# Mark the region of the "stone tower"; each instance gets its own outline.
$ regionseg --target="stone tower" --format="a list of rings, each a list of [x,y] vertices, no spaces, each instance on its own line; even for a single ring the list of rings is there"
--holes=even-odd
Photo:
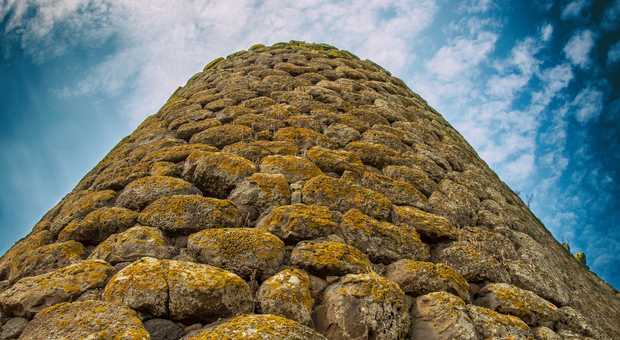
[[[76,187],[0,259],[0,304],[3,339],[325,339],[620,339],[620,300],[617,292],[592,273],[560,245],[514,193],[489,168],[452,126],[400,80],[374,63],[328,45],[294,42],[257,46],[213,61],[175,92],[159,112],[147,118],[131,135],[123,139]]]

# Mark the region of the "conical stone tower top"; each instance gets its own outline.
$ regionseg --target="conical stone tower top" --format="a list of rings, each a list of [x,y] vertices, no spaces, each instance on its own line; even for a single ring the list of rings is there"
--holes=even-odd
[[[0,259],[0,304],[3,338],[32,339],[325,339],[486,339],[490,338],[539,339],[620,339],[620,303],[616,292],[572,257],[550,234],[514,193],[487,166],[454,128],[398,79],[374,63],[328,45],[291,42],[266,47],[261,44],[210,63],[175,92],[159,112],[147,118],[132,134],[121,141],[96,167],[21,240]]]

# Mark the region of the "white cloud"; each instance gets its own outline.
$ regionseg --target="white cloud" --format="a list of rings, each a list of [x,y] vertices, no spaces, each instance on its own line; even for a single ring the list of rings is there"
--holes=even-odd
[[[594,45],[594,37],[592,31],[588,30],[583,30],[573,35],[565,46],[563,50],[565,54],[572,64],[577,65],[581,67],[586,67],[590,64],[590,59],[589,54]]]
[[[175,84],[180,85],[212,59],[247,47],[258,42],[270,44],[279,41],[302,40],[327,42],[349,50],[363,58],[370,58],[398,75],[415,57],[411,39],[432,23],[437,7],[434,0],[424,0],[413,3],[403,0],[387,1],[383,0],[326,2],[313,0],[291,2],[275,0],[260,2],[247,0],[220,2],[196,0],[178,1],[156,0],[141,2],[130,0],[28,0],[25,6],[23,1],[11,0],[0,7],[0,18],[10,15],[11,29],[21,35],[24,48],[32,54],[42,57],[62,54],[65,48],[81,43],[91,46],[112,37],[119,43],[116,51],[84,76],[84,80],[59,93],[66,95],[97,94],[115,95],[131,86],[131,95],[124,98],[127,112],[131,112],[132,126],[142,120],[144,116],[157,110],[175,88]],[[34,16],[24,15],[31,10]]]
[[[552,36],[554,29],[552,24],[546,24],[546,25],[542,27],[540,31],[541,37],[542,40],[545,41],[545,42],[550,40]]]
[[[459,7],[460,10],[465,11],[469,13],[481,13],[485,12],[491,8],[494,4],[494,0],[467,0],[462,3]]]
[[[575,111],[575,117],[579,122],[584,123],[597,118],[600,114],[603,103],[603,92],[595,87],[589,86],[580,91],[573,101],[572,105]]]
[[[564,8],[561,13],[561,18],[566,20],[567,19],[574,18],[580,15],[584,8],[590,5],[590,4],[589,0],[574,0],[564,7]]]
[[[607,55],[607,62],[611,64],[620,61],[620,42],[617,42],[609,48]]]
[[[497,39],[497,34],[485,31],[478,33],[474,39],[460,38],[454,41],[450,45],[440,48],[435,55],[425,64],[428,70],[444,79],[450,79],[461,75],[468,70],[475,67],[485,60],[494,47]]]

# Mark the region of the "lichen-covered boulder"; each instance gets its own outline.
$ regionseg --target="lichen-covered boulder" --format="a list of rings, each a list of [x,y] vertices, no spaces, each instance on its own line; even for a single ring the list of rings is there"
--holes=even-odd
[[[500,283],[493,283],[485,285],[480,291],[479,296],[475,302],[475,304],[506,314],[517,316],[531,326],[552,326],[558,318],[558,312],[556,306],[530,291],[525,290],[508,284]]]
[[[379,193],[351,183],[343,180],[321,175],[312,178],[305,183],[302,190],[302,198],[304,203],[322,205],[341,212],[345,212],[353,208],[359,209],[366,214],[379,219],[387,219],[390,213],[392,204],[390,200],[385,196]]]
[[[111,235],[126,230],[135,224],[137,219],[138,213],[128,209],[116,207],[104,207],[93,211],[80,220],[74,220],[62,229],[57,238],[62,241],[74,240],[86,244],[96,244],[104,240]]]
[[[308,150],[307,157],[317,165],[324,172],[340,174],[348,170],[357,173],[362,173],[364,170],[364,165],[361,161],[355,154],[341,150],[333,150],[317,146]]]
[[[285,127],[278,130],[274,135],[273,140],[278,141],[285,141],[293,143],[302,150],[306,150],[316,145],[328,147],[333,145],[329,139],[323,135],[313,130],[299,127]]]
[[[223,148],[222,151],[238,155],[242,157],[257,163],[266,156],[273,155],[294,155],[298,153],[299,149],[295,144],[285,141],[274,141],[256,140],[258,141],[246,142],[241,142],[229,145]]]
[[[242,157],[232,154],[224,152],[199,152],[197,153],[192,153],[185,161],[183,172],[183,177],[194,184],[207,196],[212,196],[218,198],[226,198],[235,185],[256,171],[254,164],[250,161]]]
[[[31,317],[42,309],[57,303],[71,301],[89,289],[102,288],[114,271],[113,267],[103,261],[93,260],[86,260],[41,275],[23,278],[17,282],[11,287],[0,294],[0,307],[3,315]]]
[[[371,262],[365,254],[356,248],[339,241],[338,240],[323,240],[303,241],[298,243],[291,253],[291,263],[308,271],[318,276],[324,277],[332,275],[337,276],[353,273],[366,273],[372,271]]]
[[[194,135],[200,132],[208,129],[214,127],[221,125],[220,121],[214,118],[209,118],[201,120],[188,122],[181,125],[176,129],[176,133],[177,137],[183,139],[188,140]]]
[[[86,250],[80,242],[72,241],[60,242],[46,245],[33,249],[26,250],[21,254],[12,259],[10,263],[9,281],[13,282],[23,277],[38,275],[78,262],[86,256]]]
[[[256,227],[267,231],[277,236],[286,242],[293,243],[303,240],[319,238],[328,236],[337,232],[338,222],[338,214],[330,210],[328,207],[317,205],[293,204],[280,206],[273,209],[258,221]]]
[[[311,316],[314,300],[311,293],[311,281],[309,275],[300,269],[290,268],[279,272],[263,282],[257,292],[257,300],[259,304],[261,313],[280,315],[306,325],[310,325],[312,321]]]
[[[200,190],[190,183],[178,178],[163,176],[148,176],[136,180],[128,184],[119,195],[116,201],[116,205],[122,207],[134,210],[140,210],[152,202],[162,197],[175,195],[194,194],[201,194]]]
[[[399,285],[404,292],[413,296],[418,296],[437,291],[445,291],[456,295],[465,301],[469,301],[470,297],[469,290],[469,285],[465,279],[453,269],[445,264],[403,259],[390,264],[386,269],[385,277],[399,284]]]
[[[123,232],[112,235],[98,245],[92,252],[89,257],[91,259],[100,259],[112,264],[134,261],[142,257],[151,257],[163,259],[173,257],[176,253],[174,247],[169,246],[166,238],[159,229],[152,227],[138,225]]]
[[[99,208],[112,205],[117,197],[116,191],[110,190],[104,190],[98,191],[84,190],[69,196],[68,201],[63,204],[58,212],[57,217],[52,220],[48,227],[48,229],[55,235],[66,225],[75,219],[83,218],[85,216],[89,213]]]
[[[116,339],[139,340],[148,340],[149,336],[136,312],[123,305],[99,301],[89,301],[57,304],[40,311],[26,327],[22,333],[19,339],[46,340],[85,339]]]
[[[233,273],[207,265],[181,261],[167,260],[160,260],[152,258],[142,258],[124,268],[113,276],[106,286],[102,298],[107,301],[125,304],[134,309],[143,312],[159,317],[165,317],[180,321],[190,321],[209,322],[219,318],[252,311],[252,294],[250,288],[245,281]]]
[[[411,339],[426,339],[430,340],[451,339],[477,340],[479,339],[474,325],[467,312],[466,306],[465,302],[456,296],[446,292],[435,292],[417,297],[414,302],[412,320],[412,326],[410,335]]]
[[[425,239],[435,242],[445,240],[452,240],[457,239],[459,231],[444,217],[429,213],[412,206],[394,206],[392,212],[392,221],[398,225],[405,225],[413,228]]]
[[[403,166],[405,165],[390,165],[383,168],[382,171],[385,175],[393,179],[406,182],[411,184],[426,196],[428,197],[437,189],[437,183],[432,180],[424,170],[415,165]]]
[[[484,339],[504,339],[527,340],[532,339],[528,325],[520,319],[514,316],[498,313],[492,310],[483,307],[472,305],[467,305],[467,311],[474,325],[479,336]]]
[[[247,315],[241,315],[215,323],[195,332],[193,332],[184,337],[183,340],[218,340],[222,339],[229,340],[237,339],[254,340],[326,340],[326,338],[312,329],[292,320],[279,316],[267,314],[251,314]]]
[[[449,219],[455,225],[459,227],[472,226],[476,224],[476,214],[480,201],[473,193],[464,186],[449,179],[444,179],[439,183],[438,187],[429,198],[429,203],[432,209],[432,211]]]
[[[260,216],[274,207],[290,204],[291,195],[286,177],[280,174],[254,173],[236,186],[234,190],[230,193],[229,199],[238,207],[241,212],[243,220],[253,222]]]
[[[285,155],[274,155],[270,156],[267,156],[263,158],[260,164],[260,168],[261,172],[275,174],[281,174],[285,176],[289,183],[293,183],[299,181],[303,181],[322,174],[322,171],[312,162],[304,157]]]
[[[402,258],[406,258],[424,260],[430,257],[429,247],[421,241],[420,237],[414,228],[406,226],[399,226],[386,222],[377,220],[363,213],[357,209],[351,209],[344,214],[341,221],[338,234],[348,243],[365,252],[374,262],[389,263]]]
[[[347,125],[340,123],[334,123],[325,129],[324,133],[328,138],[341,147],[345,146],[350,142],[360,139],[361,135],[359,131]]]
[[[6,280],[10,275],[11,267],[11,263],[27,252],[45,245],[53,241],[53,234],[47,230],[41,230],[43,231],[34,232],[25,237],[10,248],[0,259],[0,280]]]
[[[219,228],[215,229],[207,229],[190,235],[187,242],[187,248],[194,256],[200,262],[227,269],[245,278],[254,277],[258,278],[270,275],[276,272],[284,257],[284,243],[277,237],[265,231],[253,228]]]
[[[559,331],[566,330],[575,332],[586,337],[601,338],[601,336],[588,322],[583,315],[573,308],[569,306],[564,306],[557,310],[558,319],[554,327]]]
[[[211,145],[216,147],[221,148],[227,145],[243,141],[251,140],[253,136],[253,130],[249,127],[243,125],[227,124],[226,125],[214,126],[193,135],[190,140],[191,143],[202,143]]]
[[[405,339],[409,329],[410,322],[405,295],[396,283],[373,273],[368,274],[352,274],[345,276],[335,283],[326,288],[323,295],[322,304],[317,307],[315,314],[315,322],[317,329],[330,339],[397,339]]]
[[[241,223],[240,213],[235,205],[229,201],[195,195],[176,195],[162,198],[152,203],[143,210],[138,217],[138,221],[145,225],[156,227],[168,232],[184,234],[214,227],[227,227],[236,226]]]
[[[343,179],[382,194],[391,200],[393,204],[404,205],[410,205],[422,208],[427,207],[427,200],[425,196],[409,183],[392,179],[379,173],[372,171],[365,171],[361,173],[355,173],[352,171],[344,171],[342,178]]]
[[[497,258],[484,251],[484,248],[473,243],[465,241],[456,241],[446,245],[441,245],[437,248],[436,255],[439,261],[449,265],[462,275],[465,279],[471,282],[483,282],[487,281],[496,282],[510,282],[510,276],[506,268],[501,264]]]

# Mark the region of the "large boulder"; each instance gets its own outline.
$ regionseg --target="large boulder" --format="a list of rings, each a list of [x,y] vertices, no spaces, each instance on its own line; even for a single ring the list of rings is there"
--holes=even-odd
[[[321,175],[312,178],[305,183],[302,190],[302,198],[304,203],[322,205],[341,212],[345,212],[353,208],[357,208],[366,214],[379,219],[387,219],[390,213],[392,204],[390,200],[382,194],[351,183],[347,181],[330,177],[325,175]]]
[[[395,262],[389,265],[386,270],[386,277],[397,283],[405,293],[417,296],[438,291],[445,291],[457,295],[462,299],[466,301],[470,300],[469,285],[465,279],[453,269],[445,264],[404,259]]]
[[[197,260],[201,262],[226,269],[246,278],[269,276],[277,271],[284,258],[284,243],[277,237],[265,231],[253,228],[219,228],[215,229],[207,229],[189,236],[187,243],[187,247]]]
[[[323,295],[322,303],[315,311],[315,322],[317,329],[323,333],[328,339],[341,340],[350,339],[354,340],[371,339],[404,339],[409,331],[410,320],[405,295],[396,283],[374,273],[368,274],[348,274],[335,283],[327,287]]]
[[[244,221],[253,222],[264,213],[275,207],[290,204],[291,196],[288,183],[285,176],[278,174],[254,173],[237,185],[228,198],[241,210]]]
[[[261,172],[275,174],[281,174],[285,176],[289,183],[293,183],[299,181],[303,181],[322,174],[322,171],[311,161],[304,157],[285,155],[273,155],[271,156],[266,156],[261,160],[260,167]]]
[[[415,229],[424,239],[435,242],[440,241],[457,239],[459,231],[444,217],[426,212],[415,207],[409,206],[394,206],[392,212],[392,219],[395,225],[405,225]]]
[[[104,240],[109,236],[115,233],[121,232],[129,228],[135,224],[137,219],[138,213],[128,209],[116,207],[104,207],[93,211],[80,220],[76,219],[63,228],[57,237],[61,241],[75,240],[84,244],[96,244]]]
[[[531,339],[530,330],[527,324],[520,319],[514,316],[498,313],[492,310],[483,307],[472,305],[467,305],[467,311],[474,325],[479,336],[484,339],[502,339],[527,340]]]
[[[123,305],[99,301],[91,300],[57,304],[40,311],[26,327],[19,339],[46,340],[87,339],[112,339],[145,340],[149,339],[148,333],[145,329],[136,312]]]
[[[86,291],[90,289],[103,288],[115,269],[105,262],[97,260],[86,260],[40,275],[21,279],[11,287],[0,294],[0,308],[4,315],[31,317],[41,310],[56,303],[72,301]]]
[[[237,183],[241,182],[244,178],[256,172],[256,168],[252,162],[242,157],[230,153],[222,152],[194,152],[185,160],[183,172],[183,177],[196,185],[206,196],[210,196],[218,198],[226,198]]]
[[[128,184],[119,195],[116,201],[116,205],[122,207],[134,210],[140,210],[152,202],[162,197],[175,195],[198,194],[202,193],[190,183],[178,178],[163,176],[148,176],[136,180]]]
[[[9,281],[13,282],[23,277],[38,275],[81,261],[86,256],[86,250],[80,242],[72,241],[62,242],[44,245],[34,249],[30,249],[26,250],[21,254],[12,259],[10,266]]]
[[[112,264],[134,261],[142,257],[169,258],[175,256],[175,248],[168,245],[168,241],[159,228],[138,225],[123,232],[111,236],[97,246],[88,258],[104,260]]]
[[[245,281],[233,273],[207,265],[181,261],[167,260],[160,260],[152,258],[144,258],[127,266],[113,276],[106,286],[103,295],[105,301],[125,304],[134,309],[158,317],[166,317],[174,320],[208,322],[240,313],[251,312],[253,307],[252,296],[250,288]]]
[[[435,292],[417,297],[413,304],[412,326],[410,335],[412,339],[438,340],[451,339],[478,340],[478,336],[474,325],[467,312],[466,306],[465,302],[456,296],[446,292]]]
[[[276,207],[258,221],[256,227],[260,229],[268,231],[277,236],[286,242],[294,243],[298,241],[323,237],[337,233],[339,214],[332,211],[327,207],[318,205],[292,204]]]
[[[554,322],[558,319],[558,311],[556,306],[532,292],[509,284],[501,283],[493,283],[485,285],[480,291],[479,296],[475,302],[475,304],[506,314],[517,316],[531,326],[553,326]]]
[[[390,263],[399,259],[406,258],[424,260],[430,258],[430,251],[428,246],[422,242],[419,235],[414,228],[407,226],[395,225],[388,222],[377,220],[363,213],[357,209],[351,209],[343,215],[338,234],[348,243],[352,245],[368,254],[371,259],[376,262],[386,263]]]
[[[311,280],[308,274],[301,270],[293,268],[289,268],[279,272],[265,280],[261,285],[257,293],[257,300],[259,304],[261,313],[280,315],[306,325],[310,325],[312,321],[311,316],[314,300],[311,293]]]
[[[152,203],[143,210],[138,217],[138,221],[142,224],[159,228],[167,232],[185,234],[202,230],[207,228],[220,227],[229,227],[238,226],[241,222],[240,214],[237,207],[231,202],[227,200],[223,200],[195,195],[176,195],[162,198]]]
[[[208,326],[203,329],[191,333],[184,337],[183,340],[205,340],[228,339],[263,340],[326,340],[326,338],[312,329],[294,321],[279,316],[267,314],[252,314],[238,316],[215,323]]]
[[[303,241],[298,243],[291,253],[291,263],[307,270],[315,275],[323,277],[333,275],[338,276],[353,273],[366,273],[372,270],[372,266],[370,261],[366,255],[355,247],[351,246],[337,240],[326,240]]]

